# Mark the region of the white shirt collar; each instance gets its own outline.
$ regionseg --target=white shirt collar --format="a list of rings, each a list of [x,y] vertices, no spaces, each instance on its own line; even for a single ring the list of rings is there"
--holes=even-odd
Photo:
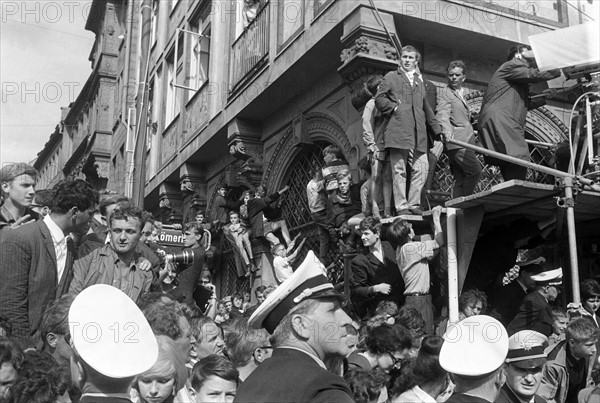
[[[283,348],[292,349],[299,351],[303,352],[303,353],[308,355],[316,361],[318,365],[322,367],[323,369],[327,369],[325,365],[321,359],[316,355],[312,353],[302,349],[296,347],[288,346],[283,346],[279,348]]]
[[[418,386],[414,386],[416,387],[413,387],[413,391],[418,398],[419,398],[421,402],[428,403],[436,403],[436,400]]]
[[[43,220],[44,222],[47,226],[51,234],[54,243],[57,244],[61,243],[65,238],[65,236],[63,232],[60,228],[53,220],[50,215],[46,215]]]

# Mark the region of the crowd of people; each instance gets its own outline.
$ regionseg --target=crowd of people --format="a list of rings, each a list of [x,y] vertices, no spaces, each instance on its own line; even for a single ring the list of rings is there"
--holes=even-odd
[[[467,66],[460,60],[448,64],[448,86],[437,98],[437,108],[427,100],[427,87],[417,68],[420,56],[415,47],[403,47],[398,71],[368,80],[365,87],[372,96],[363,113],[364,140],[369,153],[359,166],[369,180],[358,186],[340,148],[332,144],[323,150],[323,167],[318,167],[306,187],[308,206],[319,235],[319,253],[308,252],[301,263],[306,239],[292,236],[277,204],[289,186],[269,195],[263,186],[244,192],[239,200],[228,199],[227,184],[219,184],[210,219],[200,210],[193,221],[182,223],[183,249],[166,248],[157,241],[162,224],[121,194],[99,192],[83,179],[62,180],[51,189],[36,190],[37,171],[23,162],[0,168],[2,203],[0,210],[0,402],[138,402],[143,403],[238,402],[599,402],[600,363],[598,359],[600,286],[595,279],[585,279],[580,286],[582,303],[563,306],[558,299],[562,284],[562,269],[551,266],[543,257],[517,263],[517,252],[546,237],[553,220],[495,228],[491,236],[478,239],[459,302],[459,322],[450,323],[437,260],[445,244],[441,206],[432,209],[432,234],[416,233],[407,215],[421,215],[421,194],[429,172],[427,126],[446,148],[455,178],[454,196],[472,194],[481,174],[480,162],[472,151],[447,141],[452,138],[474,144],[471,113],[462,90]],[[490,82],[479,121],[481,139],[488,148],[520,144],[527,105],[527,83],[556,77],[556,72],[539,73],[527,48],[516,46]],[[216,271],[215,248],[207,238],[230,243],[242,267],[240,277],[258,278],[266,267],[260,256],[267,254],[276,281],[221,296],[212,281]],[[349,300],[328,279],[332,246],[337,244],[350,260]],[[519,166],[497,161],[506,179],[525,179]],[[269,247],[254,250],[257,240]],[[382,218],[392,218],[385,227]]]

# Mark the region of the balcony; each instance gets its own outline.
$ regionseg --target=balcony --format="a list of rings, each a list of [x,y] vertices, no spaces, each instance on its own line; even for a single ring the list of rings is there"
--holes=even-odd
[[[255,18],[245,29],[232,45],[232,50],[230,64],[229,95],[233,94],[246,83],[250,80],[254,73],[268,62],[269,44],[269,18],[270,9],[268,1],[257,13]]]

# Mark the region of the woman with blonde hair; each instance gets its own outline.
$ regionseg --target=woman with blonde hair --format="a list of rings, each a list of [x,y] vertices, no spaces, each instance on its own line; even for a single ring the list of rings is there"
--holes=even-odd
[[[188,373],[185,364],[185,360],[175,343],[170,337],[160,335],[156,337],[158,342],[159,352],[157,360],[151,369],[137,376],[133,383],[131,393],[133,402],[144,403],[172,403],[179,390],[185,387]]]

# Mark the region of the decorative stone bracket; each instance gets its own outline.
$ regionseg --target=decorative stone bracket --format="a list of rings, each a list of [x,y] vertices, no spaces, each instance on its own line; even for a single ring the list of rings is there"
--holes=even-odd
[[[398,56],[397,51],[391,43],[384,29],[379,24],[372,9],[365,7],[360,7],[344,21],[344,34],[341,39],[344,48],[340,55],[342,66],[338,67],[338,72],[349,86],[352,97],[351,101],[356,110],[360,112],[371,96],[364,87],[365,82],[374,74],[379,74],[383,75],[398,68],[397,60]],[[388,14],[381,14],[382,19],[391,35],[395,35],[395,27],[393,17]]]
[[[262,141],[260,140],[261,134],[260,129],[256,123],[241,119],[236,119],[228,126],[228,145],[230,153],[233,157],[241,162],[237,173],[236,180],[236,185],[250,188],[254,188],[261,183],[263,174],[263,166],[264,162],[263,157],[264,149]]]

